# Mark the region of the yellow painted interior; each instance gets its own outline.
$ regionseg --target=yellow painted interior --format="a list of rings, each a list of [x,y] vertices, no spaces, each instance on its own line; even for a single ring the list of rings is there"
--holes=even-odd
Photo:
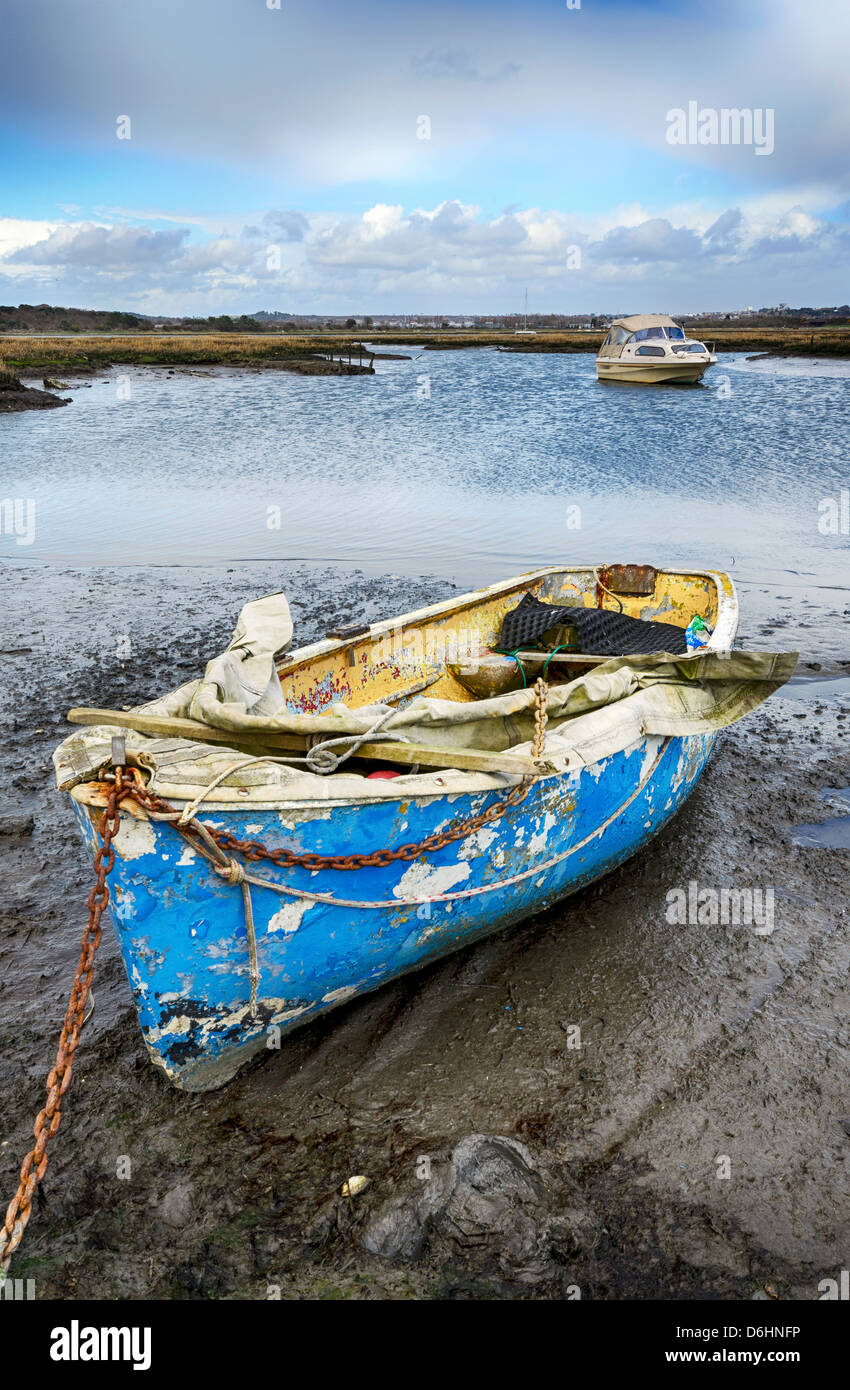
[[[370,633],[357,638],[322,643],[295,652],[277,668],[288,707],[297,712],[317,712],[338,701],[353,708],[390,699],[399,707],[426,688],[428,696],[463,701],[474,699],[446,669],[446,663],[455,660],[456,644],[494,646],[504,617],[528,591],[545,603],[575,602],[578,593],[584,606],[619,611],[617,599],[599,589],[593,568],[574,568],[532,579],[525,575],[512,584],[465,596],[392,622],[373,625]],[[710,576],[658,571],[651,596],[617,594],[623,613],[646,621],[654,618],[685,628],[697,614],[713,627],[719,605],[715,582]]]

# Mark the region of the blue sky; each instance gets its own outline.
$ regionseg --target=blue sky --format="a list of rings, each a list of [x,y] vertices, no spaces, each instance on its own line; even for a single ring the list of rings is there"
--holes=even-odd
[[[317,0],[308,7],[285,0],[98,0],[5,0],[0,205],[0,299],[205,314],[279,308],[300,312],[499,312],[518,309],[527,285],[531,307],[562,312],[734,307],[779,302],[818,304],[847,302],[850,7],[832,0],[714,0],[554,0],[512,5],[495,0],[410,4]],[[733,108],[772,122],[770,143],[728,143],[670,144],[671,112],[692,102],[706,115]]]

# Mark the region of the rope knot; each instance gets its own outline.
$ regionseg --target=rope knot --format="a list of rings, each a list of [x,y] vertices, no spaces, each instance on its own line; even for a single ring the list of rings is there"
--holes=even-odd
[[[246,870],[238,861],[230,860],[224,865],[215,865],[215,872],[232,885],[239,885],[245,882],[246,878]]]
[[[306,764],[309,770],[320,775],[328,775],[335,772],[343,759],[325,746],[317,746],[308,750],[305,759]],[[350,756],[350,752],[344,756]]]
[[[305,759],[308,769],[316,774],[325,776],[334,773],[340,765],[353,756],[364,743],[394,737],[388,733],[383,732],[385,725],[394,718],[398,711],[394,709],[387,709],[370,728],[358,734],[349,734],[330,739],[321,740],[308,749]],[[332,748],[348,745],[345,750],[335,754]]]

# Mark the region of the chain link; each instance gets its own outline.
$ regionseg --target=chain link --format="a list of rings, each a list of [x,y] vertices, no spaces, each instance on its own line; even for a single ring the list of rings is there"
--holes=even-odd
[[[47,1099],[34,1124],[33,1133],[36,1142],[21,1164],[19,1187],[7,1210],[0,1232],[0,1283],[5,1275],[12,1256],[19,1245],[30,1216],[34,1197],[48,1167],[47,1144],[57,1133],[61,1120],[60,1102],[71,1084],[73,1064],[84,1020],[85,1007],[92,983],[94,958],[102,937],[101,918],[110,896],[106,880],[114,865],[115,854],[112,842],[120,827],[118,804],[127,790],[123,788],[120,767],[99,825],[102,843],[94,858],[96,879],[88,898],[89,919],[82,936],[80,958],[74,977],[54,1065],[46,1080]]]
[[[523,801],[535,780],[535,776],[526,776],[504,797],[475,816],[454,822],[441,831],[415,843],[404,844],[395,849],[382,849],[365,854],[347,855],[322,855],[296,852],[285,848],[270,849],[260,841],[239,838],[229,833],[206,827],[206,832],[219,848],[230,853],[237,853],[249,861],[267,860],[282,868],[301,867],[311,870],[328,869],[346,871],[387,866],[395,862],[414,860],[422,854],[437,851],[458,840],[465,838],[504,814],[508,808]],[[536,761],[542,757],[548,716],[546,706],[549,686],[539,678],[535,684],[535,733],[532,745],[532,756]],[[168,802],[150,793],[138,781],[126,793],[149,811],[172,818],[179,814]]]

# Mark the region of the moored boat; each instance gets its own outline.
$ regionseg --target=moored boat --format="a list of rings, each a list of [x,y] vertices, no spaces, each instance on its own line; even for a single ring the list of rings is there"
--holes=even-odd
[[[614,320],[596,358],[598,379],[659,384],[673,382],[696,383],[718,359],[701,341],[688,339],[683,329],[667,315],[640,315]]]
[[[67,738],[54,755],[58,778],[93,856],[115,760],[128,769],[110,883],[113,920],[149,1054],[176,1085],[195,1091],[220,1086],[249,1058],[334,1007],[540,910],[591,883],[636,852],[675,815],[702,773],[720,727],[749,710],[791,675],[797,658],[733,651],[738,616],[734,585],[724,574],[612,565],[539,570],[401,617],[336,635],[281,657],[291,632],[285,598],[276,595],[246,607],[229,651],[209,665],[204,679],[129,713],[77,712],[86,727]],[[706,637],[702,650],[689,653],[685,633],[697,621]],[[482,700],[477,683],[493,668],[502,688]],[[125,743],[118,759],[110,741],[117,727]],[[520,635],[508,654],[503,638]]]

